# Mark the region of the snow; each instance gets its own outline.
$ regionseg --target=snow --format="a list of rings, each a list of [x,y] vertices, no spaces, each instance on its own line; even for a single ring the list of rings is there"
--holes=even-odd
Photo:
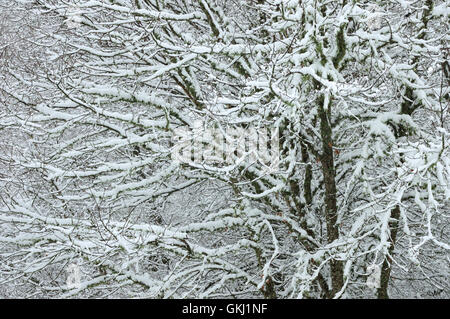
[[[43,0],[29,12],[19,1],[6,12],[0,8],[2,52],[0,74],[0,299],[3,289],[15,297],[34,298],[104,297],[109,298],[267,298],[269,279],[277,298],[375,298],[386,257],[393,269],[388,291],[392,298],[417,296],[444,297],[449,244],[446,235],[450,189],[448,113],[442,98],[448,88],[442,77],[448,14],[448,2],[436,1],[429,16],[425,6],[410,0],[370,3],[277,0],[257,4],[246,1],[187,1],[177,7],[177,1],[168,0],[159,8],[144,1],[120,0],[115,1],[83,0],[77,8],[76,29],[66,25],[70,3]],[[170,156],[176,148],[176,133],[193,129],[197,132],[184,162]],[[344,31],[345,51],[340,67],[335,67],[340,27]],[[248,143],[256,133],[268,135],[270,130],[278,138],[268,147],[262,139]],[[224,149],[215,153],[212,140],[220,134],[235,138],[223,141]],[[80,271],[79,285],[73,286],[66,273],[74,267]],[[340,286],[331,278],[333,274],[342,274]],[[405,102],[415,110],[403,115]],[[400,211],[397,228],[392,213]],[[320,115],[321,109],[327,112],[326,122]],[[255,156],[264,149],[267,156]],[[224,150],[234,150],[226,157]]]

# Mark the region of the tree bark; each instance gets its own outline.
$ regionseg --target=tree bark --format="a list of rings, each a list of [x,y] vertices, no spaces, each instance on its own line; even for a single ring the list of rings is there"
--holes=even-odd
[[[392,255],[394,251],[394,247],[398,231],[398,226],[400,214],[400,209],[398,205],[391,211],[390,221],[388,225],[390,230],[390,245],[388,251],[388,255],[386,256],[382,266],[380,278],[380,288],[377,289],[377,295],[378,299],[389,299],[388,292],[387,293],[390,276],[392,265]]]
[[[323,181],[325,186],[325,199],[326,217],[327,239],[328,243],[331,243],[339,238],[339,227],[337,224],[337,205],[336,184],[335,180],[336,174],[334,164],[332,130],[329,119],[331,104],[330,102],[326,111],[324,108],[324,97],[322,96],[319,100],[319,112],[322,143],[322,152],[320,159],[322,166]],[[335,260],[331,260],[330,266],[332,287],[331,292],[331,296],[335,296],[340,291],[343,286],[343,265],[341,261]]]

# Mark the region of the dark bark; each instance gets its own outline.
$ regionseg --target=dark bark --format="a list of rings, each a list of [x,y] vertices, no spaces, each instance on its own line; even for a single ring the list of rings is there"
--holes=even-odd
[[[304,186],[304,195],[305,201],[307,206],[311,205],[312,201],[311,183],[312,179],[312,169],[311,164],[307,163],[309,162],[309,157],[307,149],[307,146],[303,143],[301,143],[302,162],[307,164],[306,165],[305,169]]]
[[[305,170],[304,185],[304,192],[305,204],[308,208],[312,203],[312,192],[311,188],[312,174],[312,167],[309,163],[310,158],[309,157],[307,145],[301,141],[301,154],[302,162],[306,164]],[[328,299],[332,297],[330,293],[329,285],[326,280],[320,272],[316,279],[322,292],[321,296]],[[309,230],[305,221],[303,219],[302,227],[307,230],[309,235],[314,238],[314,234]],[[306,242],[305,246],[309,251],[313,253],[314,249],[310,244]]]

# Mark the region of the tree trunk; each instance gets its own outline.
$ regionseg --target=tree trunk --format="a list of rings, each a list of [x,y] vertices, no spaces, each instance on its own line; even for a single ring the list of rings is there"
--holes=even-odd
[[[337,224],[337,203],[335,178],[336,174],[334,164],[332,133],[331,125],[328,119],[329,119],[331,104],[330,102],[326,111],[323,105],[324,99],[323,95],[319,100],[319,111],[321,132],[322,144],[322,152],[320,159],[322,166],[323,181],[325,185],[325,199],[326,217],[327,239],[328,243],[331,243],[339,238],[339,227]],[[330,264],[332,287],[331,292],[331,296],[335,296],[340,291],[343,286],[343,266],[341,261],[336,260],[332,260]]]
[[[392,210],[391,209],[391,214],[389,223],[390,235],[390,245],[388,251],[388,255],[386,256],[382,266],[380,278],[380,286],[377,290],[378,299],[388,299],[389,297],[387,292],[390,276],[392,265],[392,259],[391,257],[394,251],[394,247],[396,240],[398,229],[398,223],[400,215],[400,209],[398,205]]]

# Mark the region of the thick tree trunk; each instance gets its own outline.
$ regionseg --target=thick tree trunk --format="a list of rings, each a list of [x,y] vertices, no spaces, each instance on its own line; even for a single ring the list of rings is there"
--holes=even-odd
[[[328,243],[331,243],[339,238],[339,227],[337,224],[337,204],[336,185],[335,178],[336,174],[334,164],[332,130],[329,119],[331,103],[330,102],[326,111],[323,105],[324,98],[319,99],[319,111],[321,132],[322,144],[322,153],[320,159],[322,166],[323,181],[325,186],[325,199],[326,217],[327,239]],[[336,260],[332,260],[330,264],[332,288],[331,291],[331,296],[335,296],[340,291],[343,286],[343,265],[341,261]]]
[[[396,240],[398,229],[398,223],[400,215],[400,209],[398,205],[391,211],[391,214],[389,223],[390,235],[390,245],[388,251],[388,255],[386,256],[382,266],[380,280],[380,288],[377,289],[377,293],[378,299],[389,299],[388,292],[387,293],[390,276],[392,265],[392,259],[391,257],[394,251],[394,247]]]
[[[276,296],[275,287],[272,278],[269,276],[267,280],[266,279],[266,284],[264,288],[263,293],[265,299],[277,299],[277,294]]]
[[[380,279],[380,288],[377,289],[377,295],[379,299],[388,299],[388,287],[392,265],[392,256],[394,252],[394,247],[396,240],[400,215],[400,208],[398,205],[393,209],[392,209],[389,223],[390,237],[390,246],[388,250],[388,254],[383,262]],[[420,105],[415,97],[413,87],[407,86],[404,94],[405,97],[401,106],[400,114],[407,115],[411,115]],[[422,26],[418,38],[421,39],[425,39],[427,24],[432,16],[431,14],[433,10],[433,0],[427,0],[422,17]],[[399,127],[393,126],[394,134],[397,139],[408,135],[408,129],[401,124],[397,126]],[[412,65],[417,65],[418,61],[418,55],[412,59]],[[401,162],[403,163],[403,158],[401,158]]]

